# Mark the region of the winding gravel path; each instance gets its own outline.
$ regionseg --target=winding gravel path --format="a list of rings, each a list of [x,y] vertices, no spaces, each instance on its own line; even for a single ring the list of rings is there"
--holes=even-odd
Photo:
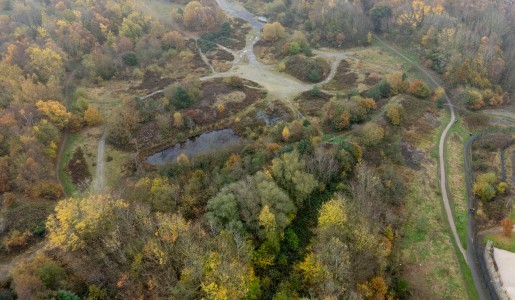
[[[459,238],[450,206],[449,195],[447,188],[447,180],[445,166],[445,145],[447,136],[450,129],[456,120],[454,108],[450,99],[447,94],[444,94],[448,106],[451,113],[451,117],[440,137],[439,144],[440,185],[440,188],[443,202],[447,218],[454,240],[455,244],[458,248],[465,261],[469,267],[477,290],[479,295],[480,299],[488,299],[486,295],[485,289],[476,264],[473,253],[473,245],[471,237],[471,230],[472,232],[470,216],[468,219],[467,236],[467,245],[468,251],[465,250],[462,245]],[[434,77],[419,64],[410,60],[410,59],[397,50],[386,43],[376,35],[373,36],[384,46],[415,66],[429,78],[436,86],[441,87]]]

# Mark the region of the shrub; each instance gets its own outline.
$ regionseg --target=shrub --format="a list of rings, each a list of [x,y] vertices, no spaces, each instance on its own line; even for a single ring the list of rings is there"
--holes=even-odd
[[[368,75],[369,76],[365,79],[365,83],[369,85],[373,85],[378,83],[381,79],[381,75],[380,74],[376,72],[373,72]]]
[[[391,85],[392,89],[392,94],[396,94],[405,93],[409,88],[409,82],[407,81],[407,77],[405,73],[400,72],[396,72],[388,76],[387,80],[390,85]]]
[[[490,122],[490,116],[481,112],[470,112],[465,114],[464,119],[465,122],[468,128],[473,131],[476,131],[482,128],[484,128],[488,126]]]
[[[392,124],[392,125],[396,126],[400,125],[402,118],[404,113],[402,105],[398,104],[394,104],[396,105],[391,105],[388,109],[386,113],[387,118],[389,119]]]
[[[432,96],[432,100],[435,102],[441,101],[444,100],[445,90],[441,87],[437,87],[434,91]]]
[[[127,52],[122,55],[122,60],[125,65],[130,66],[135,66],[139,64],[139,59],[136,53],[131,51],[132,52]]]
[[[321,80],[321,76],[320,75],[317,71],[318,70],[312,69],[309,73],[308,78],[309,76],[309,79],[313,82],[319,82]]]
[[[59,290],[57,294],[57,300],[81,300],[81,298],[72,292],[64,290]]]
[[[39,278],[44,284],[47,289],[56,289],[59,282],[60,281],[65,278],[66,274],[65,270],[61,267],[55,262],[51,260],[48,261],[44,262],[43,261],[42,265],[37,268],[36,274]]]
[[[360,99],[358,103],[360,103],[358,104],[367,110],[368,113],[371,110],[376,109],[377,106],[375,101],[373,99],[369,98],[363,98],[365,99]]]
[[[172,102],[173,106],[177,109],[184,109],[190,107],[192,103],[190,97],[187,92],[185,88],[181,86],[178,86],[175,91]]]
[[[83,182],[91,178],[91,174],[89,170],[88,165],[85,158],[84,153],[81,147],[77,147],[74,152],[72,157],[68,163],[67,168],[68,173],[69,173],[73,183],[77,185],[78,184]]]
[[[90,285],[88,288],[88,295],[86,299],[89,300],[102,300],[107,299],[107,291],[98,287],[95,285]]]
[[[269,41],[276,41],[281,38],[284,37],[285,31],[284,27],[278,22],[275,22],[270,24],[266,24],[263,29],[263,33],[262,35],[264,40]]]
[[[362,127],[362,133],[363,143],[368,146],[374,146],[376,145],[383,139],[384,135],[384,129],[379,125],[375,123],[368,123]]]
[[[319,96],[321,91],[319,87],[315,85],[311,90],[311,96]]]
[[[420,80],[414,80],[410,85],[409,89],[409,93],[414,96],[418,98],[423,99],[428,98],[430,95],[430,91],[428,87]]]
[[[278,71],[280,72],[284,72],[286,70],[286,66],[284,62],[280,62],[278,65]]]
[[[38,182],[31,187],[31,193],[30,191],[31,196],[35,198],[39,197],[51,200],[55,200],[59,198],[62,194],[62,190],[60,185],[56,182],[51,181],[47,180],[43,180],[39,182]]]
[[[508,188],[508,184],[505,182],[500,182],[497,187],[497,192],[500,194],[505,194]]]
[[[302,154],[307,154],[312,153],[313,149],[313,148],[310,142],[306,140],[302,140],[298,143],[297,147],[299,154],[304,155]]]
[[[493,185],[497,181],[494,173],[493,172],[482,174],[477,176],[476,181],[473,186],[473,190],[474,194],[478,196],[482,201],[489,201],[495,197],[496,191]]]
[[[467,88],[462,94],[461,97],[462,101],[466,104],[469,109],[474,110],[478,110],[482,108],[485,104],[483,98],[483,97],[480,92],[475,89],[471,88]]]
[[[102,116],[100,112],[94,108],[90,106],[89,106],[84,113],[84,119],[88,126],[94,126],[98,125],[102,123]]]
[[[6,251],[10,251],[27,246],[29,240],[31,236],[31,234],[27,231],[23,232],[23,233],[17,230],[13,230],[8,236],[4,238],[2,242],[3,246],[8,250]]]
[[[386,81],[382,81],[367,91],[367,96],[377,101],[378,100],[382,98],[386,98],[390,96],[391,89],[391,85]]]
[[[289,44],[289,54],[291,55],[295,55],[300,53],[301,51],[301,47],[299,43],[295,41],[294,41]]]
[[[243,80],[239,77],[235,76],[231,76],[231,77],[224,79],[224,83],[233,88],[243,88],[244,86]]]

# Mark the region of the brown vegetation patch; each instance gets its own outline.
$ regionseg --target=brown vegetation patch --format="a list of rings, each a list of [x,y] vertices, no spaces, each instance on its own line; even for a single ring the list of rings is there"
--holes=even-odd
[[[231,62],[214,60],[212,62],[211,60],[211,65],[212,65],[215,72],[224,72],[229,71],[232,65]]]
[[[334,77],[328,84],[324,85],[324,89],[331,90],[344,90],[353,88],[357,86],[357,82],[359,78],[359,76],[355,71],[350,68],[350,64],[347,60],[342,60],[338,66]]]
[[[148,90],[150,91],[162,88],[170,84],[175,81],[174,79],[170,78],[162,78],[161,73],[153,71],[146,71],[143,78],[142,82],[137,88],[137,89]]]
[[[324,59],[319,57],[315,58],[310,58],[303,55],[296,55],[289,58],[286,63],[286,67],[285,71],[289,74],[295,77],[300,80],[307,82],[311,82],[316,83],[321,81],[328,76],[331,68],[329,63]]]
[[[231,62],[234,60],[234,56],[230,53],[222,49],[218,49],[215,51],[211,51],[205,54],[207,58],[211,60],[215,60],[222,61]]]
[[[490,116],[482,112],[467,112],[465,113],[464,114],[463,119],[468,129],[472,131],[478,131],[482,129],[486,129],[490,124]]]
[[[283,56],[283,51],[282,51],[285,41],[276,41],[274,42],[261,39],[254,46],[254,52],[259,60],[263,63],[268,65],[272,64],[276,64]]]
[[[364,81],[368,86],[373,86],[375,85],[381,81],[382,77],[379,73],[376,72],[368,73],[369,72],[365,73],[366,77]]]
[[[433,299],[433,294],[426,278],[427,275],[423,268],[418,264],[406,264],[403,269],[403,277],[408,278],[410,283],[409,287],[412,295],[415,299]]]
[[[407,113],[405,115],[405,122],[409,125],[405,134],[405,141],[411,144],[416,144],[416,145],[428,136],[432,134],[434,129],[438,128],[440,121],[437,113],[434,109],[435,104],[433,102],[420,100],[410,96],[405,96],[405,98],[401,103],[404,109]]]
[[[417,150],[417,148],[405,143],[401,143],[401,154],[407,167],[408,167],[414,170],[420,170],[420,163],[426,159],[424,153],[421,151]]]
[[[246,45],[246,37],[251,29],[250,25],[245,21],[241,19],[235,18],[231,20],[231,26],[232,30],[230,38],[219,43],[228,48],[235,50],[239,50],[243,49]]]
[[[285,105],[283,101],[276,100],[269,102],[261,102],[247,111],[245,115],[240,118],[239,121],[234,123],[232,127],[239,136],[247,136],[250,134],[262,134],[265,127],[273,125],[280,121],[289,122],[293,120],[290,108]]]
[[[73,183],[78,187],[81,183],[85,183],[86,181],[91,179],[91,174],[88,167],[86,160],[84,156],[84,153],[81,147],[77,147],[74,152],[72,157],[68,163],[67,170],[71,178]]]
[[[198,108],[204,111],[208,112],[208,111],[216,115],[222,115],[217,118],[235,114],[255,102],[263,96],[263,92],[257,89],[246,87],[248,80],[243,80],[243,87],[240,88],[236,87],[232,87],[224,83],[223,79],[214,79],[203,83],[202,88],[203,94]],[[233,93],[241,94],[242,93],[246,96],[240,101],[231,101],[225,104],[223,113],[220,113],[214,104],[218,100],[222,98],[227,98],[227,95],[237,95]],[[213,110],[217,111],[218,113],[213,112]]]
[[[322,112],[322,108],[328,100],[329,101],[332,97],[332,95],[325,93],[320,91],[320,92],[315,94],[310,91],[307,91],[302,93],[295,99],[299,104],[301,110],[308,115],[313,116],[319,116]]]

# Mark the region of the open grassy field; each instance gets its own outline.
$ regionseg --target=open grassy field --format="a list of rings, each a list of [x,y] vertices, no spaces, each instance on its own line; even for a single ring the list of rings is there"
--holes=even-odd
[[[513,232],[512,232],[510,237],[505,236],[503,233],[495,233],[489,234],[484,237],[485,242],[489,240],[493,241],[493,246],[497,248],[506,250],[515,253],[515,233]]]
[[[402,233],[402,260],[407,264],[404,268],[405,272],[404,276],[414,290],[414,299],[466,299],[467,287],[462,276],[459,263],[448,228],[447,222],[443,215],[440,196],[438,192],[438,183],[434,175],[438,164],[432,159],[431,162],[423,164],[422,169],[411,176],[412,180],[409,185],[406,207],[407,220]]]
[[[98,142],[104,129],[105,124],[91,128],[86,128],[79,132],[69,135],[65,148],[59,169],[59,175],[63,183],[65,190],[70,197],[79,195],[80,189],[72,183],[71,179],[66,170],[67,165],[77,147],[81,147],[84,153],[90,174],[94,177],[96,169],[96,165]],[[84,87],[88,95],[88,103],[97,109],[102,113],[104,120],[108,120],[114,109],[121,106],[124,100],[136,96],[131,92],[131,88],[140,82],[112,81],[108,81],[92,87]],[[105,156],[107,158],[106,167],[106,184],[111,187],[116,185],[120,177],[122,166],[129,158],[129,154],[125,152],[115,149],[111,146],[107,144]]]
[[[444,216],[438,182],[436,175],[438,166],[436,158],[432,153],[437,150],[430,133],[427,138],[422,140],[416,145],[419,150],[424,152],[427,159],[421,165],[421,169],[417,171],[411,170],[408,176],[411,180],[408,185],[408,193],[406,207],[406,223],[401,233],[402,237],[402,260],[406,263],[404,275],[414,290],[414,299],[466,299],[468,287],[463,277],[459,259],[453,245],[447,222]],[[449,117],[445,114],[440,116],[441,126],[447,121]],[[438,128],[431,131],[438,137],[442,129]]]
[[[411,63],[410,63],[399,57],[393,52],[374,39],[372,43],[372,47],[368,47],[367,49],[370,49],[370,57],[366,57],[367,62],[373,62],[388,67],[396,66],[396,70],[406,72],[406,73],[410,79],[419,79],[424,81],[432,88],[436,87],[434,83],[428,80],[427,76]],[[413,54],[403,49],[395,49],[400,52],[414,63],[419,63],[418,58]],[[399,63],[402,68],[399,70]],[[384,54],[389,54],[388,56]]]
[[[464,162],[464,144],[470,135],[470,134],[462,125],[459,119],[451,129],[447,143],[446,153],[447,161],[446,167],[447,173],[451,204],[452,209],[456,226],[462,245],[466,250],[467,247],[467,240],[466,242],[468,209],[466,187],[465,183]]]

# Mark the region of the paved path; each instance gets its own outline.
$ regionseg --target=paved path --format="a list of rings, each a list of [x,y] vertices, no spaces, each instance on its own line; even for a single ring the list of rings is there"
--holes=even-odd
[[[500,275],[503,285],[506,291],[511,298],[511,299],[515,299],[515,253],[510,252],[502,249],[494,248],[494,258],[496,263],[498,267],[498,271]]]
[[[447,182],[445,166],[445,145],[447,136],[450,129],[456,120],[454,108],[450,99],[447,94],[444,94],[448,106],[451,113],[451,117],[442,134],[439,141],[439,154],[440,176],[440,187],[444,206],[448,222],[450,226],[455,243],[464,259],[469,267],[480,299],[488,299],[485,289],[474,258],[473,249],[474,248],[471,234],[472,230],[471,218],[468,216],[467,237],[467,252],[463,247],[457,232],[449,200],[449,194],[447,190]],[[429,78],[437,87],[441,87],[434,77],[419,64],[410,60],[410,59],[386,43],[376,35],[373,36],[384,46],[415,66]]]

